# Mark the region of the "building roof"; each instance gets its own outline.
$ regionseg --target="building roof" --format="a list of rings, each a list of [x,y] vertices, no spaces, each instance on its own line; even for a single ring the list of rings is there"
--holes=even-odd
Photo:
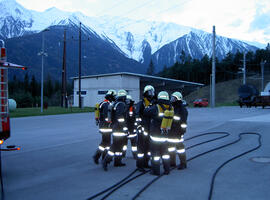
[[[81,76],[81,79],[94,78],[104,77],[109,76],[116,76],[120,75],[133,76],[138,77],[143,80],[153,80],[169,82],[174,83],[178,83],[186,85],[200,86],[204,86],[204,84],[200,83],[185,81],[173,79],[160,77],[156,76],[147,75],[143,74],[140,74],[128,72],[119,72],[115,73],[99,74],[97,75]],[[78,77],[71,77],[71,79],[78,79]]]

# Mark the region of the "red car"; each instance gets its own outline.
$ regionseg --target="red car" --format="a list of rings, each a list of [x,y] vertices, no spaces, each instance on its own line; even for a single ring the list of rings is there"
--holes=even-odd
[[[208,105],[208,99],[204,98],[200,99],[196,99],[193,103],[194,107],[207,107]]]

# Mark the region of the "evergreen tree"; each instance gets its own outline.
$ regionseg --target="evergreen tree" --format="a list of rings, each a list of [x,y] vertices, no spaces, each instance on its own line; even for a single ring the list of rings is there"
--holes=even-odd
[[[30,91],[32,96],[34,97],[38,96],[38,87],[37,83],[35,79],[35,77],[33,74],[31,79],[30,86]]]
[[[184,50],[182,50],[180,56],[180,60],[182,64],[184,64],[186,59],[186,56]]]
[[[45,89],[44,94],[45,92],[45,97],[46,95],[49,99],[53,94],[53,92],[54,90],[51,78],[50,74],[49,76],[48,74],[47,78],[44,89]]]
[[[154,75],[155,69],[152,59],[151,60],[149,66],[147,70],[147,74],[150,75]]]
[[[24,78],[23,89],[25,92],[28,92],[29,88],[29,80],[28,73],[26,73]]]
[[[270,44],[268,42],[266,49],[266,50],[270,51]]]

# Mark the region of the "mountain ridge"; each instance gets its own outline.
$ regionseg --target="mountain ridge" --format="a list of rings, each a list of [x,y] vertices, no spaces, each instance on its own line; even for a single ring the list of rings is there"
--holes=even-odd
[[[6,39],[40,32],[49,26],[62,25],[68,26],[71,23],[78,25],[80,21],[85,29],[81,30],[86,34],[91,32],[101,39],[110,43],[112,47],[128,58],[133,59],[145,65],[148,66],[152,58],[160,71],[162,65],[171,66],[173,61],[179,60],[179,53],[183,50],[193,58],[199,59],[203,53],[210,56],[212,49],[210,35],[212,34],[204,31],[193,28],[172,23],[159,22],[143,20],[137,20],[125,19],[120,17],[104,16],[98,18],[86,16],[80,12],[66,12],[54,7],[45,10],[41,12],[26,9],[14,0],[2,0],[0,3],[0,8],[5,7],[6,12],[0,13],[0,38]],[[226,46],[226,42],[230,41],[229,45],[234,45],[240,49],[250,50],[254,51],[254,47],[241,41],[227,38],[217,42],[217,55],[221,54],[220,58],[230,51],[233,47]],[[175,50],[170,49],[170,56],[165,50],[169,45],[174,46]],[[185,46],[176,48],[176,41],[181,43]],[[195,45],[196,41],[200,41],[200,45]],[[222,48],[226,50],[224,54]],[[163,61],[160,61],[161,57]]]

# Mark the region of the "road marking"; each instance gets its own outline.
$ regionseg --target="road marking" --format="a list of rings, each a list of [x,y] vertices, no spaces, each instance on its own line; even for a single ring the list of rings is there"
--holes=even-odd
[[[238,121],[253,122],[270,122],[270,114],[265,114],[267,115],[262,115],[251,117],[249,117],[237,119],[230,120],[233,121]]]

